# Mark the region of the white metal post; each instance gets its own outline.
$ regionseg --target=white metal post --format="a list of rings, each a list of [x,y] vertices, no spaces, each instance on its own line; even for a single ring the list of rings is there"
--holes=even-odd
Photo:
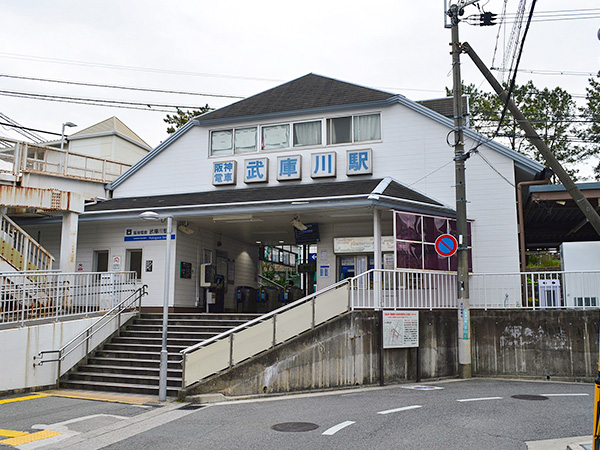
[[[172,216],[167,216],[167,223],[166,250],[165,270],[164,289],[163,317],[162,332],[162,344],[160,357],[159,380],[159,401],[165,401],[167,394],[167,377],[168,355],[167,343],[168,337],[168,320],[169,298],[170,266],[171,252]]]

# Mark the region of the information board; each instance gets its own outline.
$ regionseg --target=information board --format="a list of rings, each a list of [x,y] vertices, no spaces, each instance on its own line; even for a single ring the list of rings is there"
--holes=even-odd
[[[383,310],[383,345],[384,349],[393,348],[404,348],[419,347],[419,320],[418,311],[387,311]]]

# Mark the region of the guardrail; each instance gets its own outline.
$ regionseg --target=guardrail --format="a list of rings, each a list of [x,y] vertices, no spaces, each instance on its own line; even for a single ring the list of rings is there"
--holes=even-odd
[[[59,349],[53,350],[42,351],[37,355],[33,357],[34,362],[34,366],[42,366],[44,363],[57,362],[57,375],[56,382],[58,387],[59,385],[62,361],[74,351],[85,344],[84,359],[90,352],[90,341],[98,332],[113,321],[117,319],[117,324],[116,329],[119,330],[121,326],[121,317],[124,312],[135,312],[139,315],[141,308],[141,302],[144,295],[147,295],[147,285],[144,285],[137,289],[126,298],[110,309],[101,317]],[[57,354],[56,358],[44,360],[44,357],[49,354]]]
[[[11,168],[0,168],[0,172],[8,173],[18,179],[23,172],[36,173],[59,176],[66,176],[101,182],[112,182],[132,165],[110,160],[67,151],[51,147],[37,145],[6,138],[0,138],[0,142],[8,144],[10,148],[0,150],[0,159],[6,163],[3,165]]]
[[[58,320],[66,316],[85,315],[109,310],[137,290],[136,277],[136,272],[120,272],[64,273],[52,271],[30,271],[26,272],[0,272],[0,324],[13,323],[23,326],[26,321],[37,319],[49,319]]]
[[[182,387],[185,388],[198,381],[215,373],[231,367],[255,355],[271,348],[325,322],[349,310],[348,280],[344,280],[316,293],[310,295],[225,332],[185,349],[181,351],[182,356],[183,374]]]
[[[0,212],[0,255],[14,267],[18,270],[49,270],[55,258],[34,240],[21,228],[17,224],[4,214]]]

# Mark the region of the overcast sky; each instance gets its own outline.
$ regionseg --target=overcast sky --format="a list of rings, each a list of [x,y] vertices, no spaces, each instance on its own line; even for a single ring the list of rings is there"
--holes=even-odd
[[[294,2],[258,0],[253,2],[233,1],[201,1],[105,0],[96,2],[76,0],[4,0],[1,4],[0,74],[81,82],[246,97],[311,72],[404,95],[415,100],[444,96],[444,87],[451,86],[450,30],[444,28],[444,1],[373,0],[368,2],[329,0]],[[0,112],[24,126],[60,133],[62,122],[75,122],[79,127],[67,131],[74,132],[115,115],[153,147],[167,137],[164,113],[145,106],[137,110],[44,101],[0,95]],[[533,22],[529,31],[520,67],[527,70],[597,73],[600,68],[600,18],[593,19]],[[0,90],[157,104],[222,107],[236,100],[230,98],[156,93],[78,86],[0,77]],[[470,42],[487,65],[491,67],[496,46],[495,66],[500,67],[513,25],[500,29],[496,27],[476,27],[463,23],[460,28],[461,40]],[[573,94],[584,94],[588,76],[571,75],[555,76],[519,73],[517,82],[522,83],[532,78],[537,86],[562,86]],[[537,2],[536,12],[589,9],[598,6],[596,2],[580,0],[562,1],[546,0]],[[489,89],[465,54],[462,69],[464,81]],[[480,1],[485,10],[501,14],[504,0]],[[515,14],[520,1],[507,0],[507,12]],[[478,14],[477,6],[469,6],[465,15]],[[0,135],[13,136],[6,128],[0,127]]]

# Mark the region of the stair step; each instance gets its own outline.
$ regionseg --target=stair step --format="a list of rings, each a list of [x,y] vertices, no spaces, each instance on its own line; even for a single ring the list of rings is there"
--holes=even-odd
[[[92,356],[123,358],[124,359],[141,359],[160,360],[160,351],[147,351],[125,350],[120,350],[112,351],[100,349]],[[182,355],[178,352],[168,352],[168,361],[172,361],[179,362],[182,360]]]
[[[68,381],[97,381],[103,383],[107,382],[111,383],[128,384],[136,385],[141,383],[142,381],[144,385],[151,386],[158,386],[159,382],[159,375],[142,376],[134,374],[119,374],[96,372],[76,372],[68,375]],[[181,385],[181,378],[173,377],[167,377],[167,385],[179,388]]]
[[[108,373],[113,374],[120,374],[144,377],[151,376],[149,377],[159,376],[159,366],[153,367],[125,366],[97,364],[88,364],[78,367],[78,372],[83,373],[93,373],[97,374],[100,373],[104,374]],[[175,369],[167,368],[167,379],[171,378],[181,380],[183,371],[181,368]]]
[[[88,358],[88,364],[101,366],[105,365],[110,366],[116,366],[154,368],[158,368],[160,363],[160,359],[145,359],[123,358],[93,356]],[[181,360],[176,361],[168,361],[168,369],[181,369]]]
[[[157,345],[162,346],[162,338],[160,335],[155,337],[124,336],[123,336],[123,335],[114,339],[110,342],[115,344],[136,345]],[[178,338],[169,336],[167,340],[167,345],[177,347],[188,347],[211,337],[214,335],[209,335],[197,339],[193,338]]]
[[[82,380],[72,381],[66,380],[68,381],[61,381],[61,387],[82,390],[90,390],[114,392],[120,392],[140,394],[153,395],[158,396],[159,390],[157,386],[138,384],[137,385],[107,382],[87,381]],[[167,386],[167,396],[171,397],[175,397],[178,395],[179,389],[175,389]]]

